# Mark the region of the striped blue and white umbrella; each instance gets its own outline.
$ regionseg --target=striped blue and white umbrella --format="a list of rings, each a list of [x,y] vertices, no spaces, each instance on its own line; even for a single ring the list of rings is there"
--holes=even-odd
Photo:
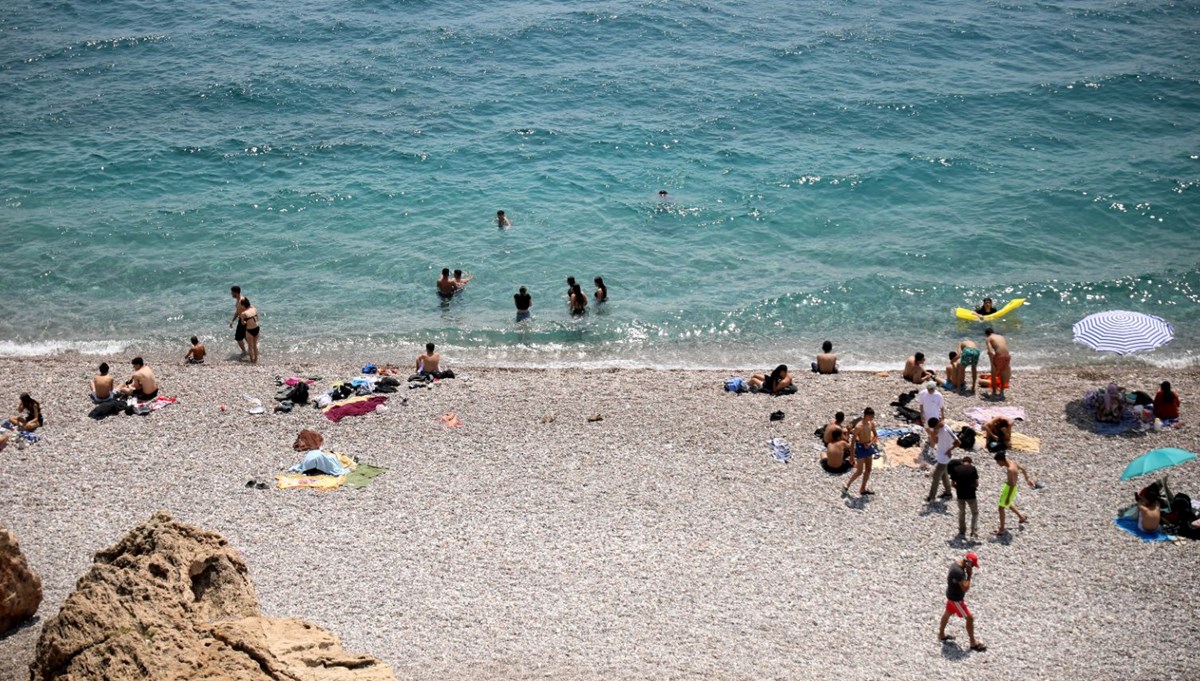
[[[1116,310],[1092,314],[1076,323],[1073,328],[1075,341],[1102,352],[1111,352],[1123,355],[1155,349],[1173,340],[1174,329],[1171,324],[1159,317],[1137,312]]]

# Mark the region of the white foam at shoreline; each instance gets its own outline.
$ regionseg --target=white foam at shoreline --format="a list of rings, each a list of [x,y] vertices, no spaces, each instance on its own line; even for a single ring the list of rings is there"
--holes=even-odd
[[[105,355],[122,353],[131,345],[131,341],[107,340],[95,341],[48,341],[28,343],[21,343],[10,341],[0,341],[0,357],[23,357],[54,356],[71,353],[87,355]]]

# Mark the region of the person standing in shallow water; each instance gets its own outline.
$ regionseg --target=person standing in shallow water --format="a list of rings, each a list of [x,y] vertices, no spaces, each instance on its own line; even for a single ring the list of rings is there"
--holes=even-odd
[[[597,304],[603,303],[607,301],[607,288],[603,281],[602,277],[595,277],[594,282],[596,289],[594,295],[594,299]]]
[[[514,296],[514,302],[516,309],[516,321],[519,322],[527,320],[531,318],[532,297],[527,291],[526,287],[522,286]]]
[[[582,290],[580,284],[573,284],[569,301],[569,309],[572,316],[581,316],[585,314],[587,310],[587,296]]]
[[[242,295],[240,287],[235,285],[231,287],[231,295],[237,302],[235,306],[235,312],[229,324],[230,328],[233,328],[235,323],[237,324],[234,337],[239,347],[242,356],[247,355],[247,349],[245,341],[246,333],[246,327],[241,317],[242,313],[246,307],[245,299]]]

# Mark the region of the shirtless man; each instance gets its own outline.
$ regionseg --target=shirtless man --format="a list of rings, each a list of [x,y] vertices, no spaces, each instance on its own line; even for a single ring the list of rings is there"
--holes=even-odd
[[[822,352],[816,356],[816,360],[812,365],[813,372],[821,374],[838,374],[837,359],[837,355],[832,352],[833,346],[831,341],[827,340],[822,343]]]
[[[999,529],[993,534],[1000,536],[1007,534],[1005,527],[1006,509],[1010,510],[1017,516],[1019,524],[1024,524],[1028,518],[1017,509],[1014,502],[1019,483],[1018,476],[1022,474],[1031,488],[1036,488],[1036,483],[1031,478],[1027,470],[1015,461],[1007,458],[1004,452],[994,454],[994,459],[998,465],[1006,470],[1006,481],[1002,486],[999,504]]]
[[[505,216],[505,211],[501,210],[497,210],[496,220],[498,228],[502,230],[508,228],[512,226],[511,220]]]
[[[945,385],[946,389],[956,391],[965,389],[965,369],[960,363],[958,352],[952,351],[949,354],[949,364],[945,367],[946,381]]]
[[[1152,499],[1143,499],[1138,496],[1136,500],[1138,511],[1138,526],[1143,532],[1152,533],[1157,531],[1159,527],[1161,519],[1161,511],[1156,500]]]
[[[464,279],[464,272],[460,269],[456,269],[454,272],[454,276],[453,283],[456,290],[460,290],[464,289],[466,285],[473,277],[467,272]]]
[[[99,374],[95,375],[91,381],[90,387],[91,391],[90,395],[94,403],[104,402],[112,399],[114,378],[108,374],[109,368],[106,362],[99,365]]]
[[[959,383],[965,385],[965,378],[966,368],[970,366],[972,379],[970,391],[974,394],[977,384],[977,376],[978,362],[980,355],[979,350],[973,341],[964,339],[958,346],[958,350],[962,375],[960,376]]]
[[[855,472],[843,487],[843,495],[849,494],[849,488],[856,478],[862,477],[859,495],[874,495],[873,491],[867,488],[878,438],[874,423],[874,410],[869,407],[864,410],[862,419],[852,432],[851,441],[852,450],[851,455],[851,462],[856,468]]]
[[[204,345],[200,343],[197,337],[194,336],[190,338],[192,345],[185,355],[184,362],[188,364],[203,364],[206,353],[206,349]]]
[[[820,457],[820,464],[827,473],[843,473],[851,468],[849,452],[850,446],[841,429],[836,427],[826,435],[831,438]]]
[[[1011,358],[1006,339],[989,327],[985,329],[985,334],[992,378],[990,395],[1004,397],[1004,385],[1009,383],[1011,376]]]
[[[843,425],[845,416],[843,412],[838,411],[830,422],[825,426],[823,436],[823,442],[827,445],[834,441],[834,432],[838,433],[840,437],[846,439],[848,434]]]
[[[235,322],[237,325],[235,332],[235,339],[241,351],[241,355],[245,356],[248,352],[245,343],[246,328],[244,323],[241,318],[241,314],[245,309],[244,299],[239,286],[231,286],[231,295],[237,302],[235,306],[235,311],[228,326],[233,329]]]
[[[435,345],[432,343],[427,343],[425,347],[425,353],[418,356],[415,363],[416,373],[426,375],[435,375],[440,373],[440,353],[435,352]]]
[[[134,369],[133,375],[119,391],[122,395],[131,396],[141,402],[153,400],[158,394],[158,386],[156,378],[152,370],[146,365],[141,357],[136,357],[130,362]]]
[[[450,272],[449,268],[443,268],[441,272],[441,276],[436,283],[438,293],[442,298],[447,299],[451,298],[458,290],[454,282],[450,277]]]
[[[576,281],[573,276],[569,276],[566,278],[567,288],[567,296],[568,306],[570,306],[570,302],[572,297],[574,293],[574,289],[576,286]]]
[[[920,384],[926,381],[934,379],[934,372],[928,370],[924,367],[925,357],[923,353],[918,352],[907,358],[902,376],[911,383]]]

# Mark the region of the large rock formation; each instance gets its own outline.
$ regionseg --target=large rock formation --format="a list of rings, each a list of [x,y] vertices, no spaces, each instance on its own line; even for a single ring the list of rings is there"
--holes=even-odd
[[[45,624],[31,671],[31,680],[159,679],[257,681],[395,681],[389,667],[373,658],[348,654],[334,635],[304,621],[260,617],[255,593],[242,558],[219,535],[174,521],[169,514],[161,511],[129,533],[116,546],[96,554],[93,568],[81,579],[57,616]]]
[[[33,617],[43,598],[42,585],[39,577],[29,566],[20,550],[16,537],[7,530],[0,528],[0,634]]]

